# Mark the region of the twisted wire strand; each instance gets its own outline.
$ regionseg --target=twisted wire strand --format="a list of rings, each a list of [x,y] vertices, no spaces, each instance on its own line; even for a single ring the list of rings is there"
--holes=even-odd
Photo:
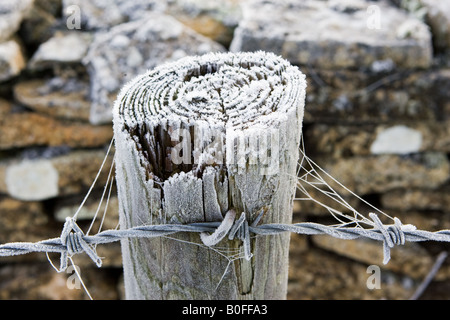
[[[373,222],[373,228],[369,229],[358,227],[344,227],[328,226],[316,223],[308,222],[292,224],[280,224],[276,223],[257,225],[253,223],[249,225],[243,212],[239,218],[235,220],[236,213],[229,209],[222,222],[211,222],[193,223],[185,225],[179,224],[146,225],[120,230],[106,230],[94,235],[85,235],[73,218],[67,218],[60,237],[45,240],[33,243],[29,242],[16,242],[0,245],[0,256],[10,256],[26,254],[33,252],[60,253],[61,257],[60,268],[56,271],[61,272],[67,268],[67,259],[75,254],[86,253],[100,268],[102,264],[101,258],[97,255],[94,245],[111,243],[128,238],[152,238],[170,235],[181,232],[189,232],[200,233],[205,245],[212,246],[218,243],[228,235],[228,239],[232,240],[236,238],[242,240],[244,249],[244,256],[248,261],[252,256],[250,249],[250,234],[266,236],[289,232],[306,235],[328,235],[336,238],[350,240],[363,237],[383,242],[384,265],[390,260],[390,249],[397,245],[402,245],[408,242],[435,241],[450,242],[450,230],[443,230],[434,232],[419,230],[411,225],[403,225],[397,217],[394,224],[386,225],[381,223],[377,215],[373,213],[368,214]]]

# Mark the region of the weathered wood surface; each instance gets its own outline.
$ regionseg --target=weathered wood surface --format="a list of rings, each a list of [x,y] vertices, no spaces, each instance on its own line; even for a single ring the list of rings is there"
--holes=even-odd
[[[290,223],[300,136],[302,124],[306,82],[302,73],[286,61],[272,54],[258,53],[214,54],[188,58],[161,66],[135,79],[122,89],[114,108],[114,128],[116,148],[116,171],[120,209],[120,224],[123,229],[144,224],[179,223],[221,221],[228,210],[233,208],[238,218],[244,211],[250,224],[262,210],[264,214],[261,223]],[[198,234],[179,234],[169,238],[122,240],[126,299],[285,299],[287,290],[289,233],[275,236],[252,237],[251,246],[253,257],[248,261],[242,258],[231,261],[224,256],[242,249],[241,240],[223,240],[211,249],[203,245]]]

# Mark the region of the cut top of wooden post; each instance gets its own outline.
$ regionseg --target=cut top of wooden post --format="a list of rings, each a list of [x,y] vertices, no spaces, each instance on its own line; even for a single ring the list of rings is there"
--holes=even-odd
[[[304,75],[287,61],[271,53],[260,52],[250,53],[211,53],[203,56],[187,57],[174,62],[167,63],[136,78],[123,87],[113,108],[115,132],[124,132],[133,136],[133,140],[138,143],[142,158],[142,165],[151,173],[150,177],[164,180],[169,176],[180,171],[175,169],[176,164],[181,171],[187,171],[198,168],[205,164],[225,164],[227,159],[225,135],[223,141],[216,136],[225,132],[228,140],[237,139],[243,134],[248,137],[253,132],[279,128],[280,123],[286,123],[288,117],[294,117],[299,120],[300,132],[303,113],[306,83]],[[185,134],[193,135],[190,155],[178,153],[179,159],[173,159],[174,152],[189,146],[181,144]],[[160,141],[166,142],[170,139],[172,147],[179,147],[175,150],[158,150],[157,142],[149,136],[163,135],[167,131],[169,136],[159,136]],[[208,155],[212,148],[207,149],[208,143],[215,142],[213,155]],[[233,158],[234,162],[227,162],[230,167],[243,159]]]

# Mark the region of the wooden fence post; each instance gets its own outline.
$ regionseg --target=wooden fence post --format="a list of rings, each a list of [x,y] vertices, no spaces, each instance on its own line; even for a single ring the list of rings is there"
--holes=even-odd
[[[114,129],[116,148],[116,171],[120,211],[120,224],[123,229],[145,224],[182,223],[221,221],[228,210],[235,209],[237,219],[244,211],[249,224],[263,212],[261,223],[290,223],[296,182],[296,173],[303,116],[306,84],[304,74],[283,59],[267,52],[250,53],[220,53],[188,58],[163,65],[133,80],[122,89],[114,106]],[[172,236],[149,239],[128,239],[122,241],[126,299],[285,299],[287,291],[289,234],[251,237],[251,260],[242,259],[242,241],[225,239],[212,249],[202,244],[199,234],[183,233]],[[241,257],[234,260],[226,256],[241,251]]]

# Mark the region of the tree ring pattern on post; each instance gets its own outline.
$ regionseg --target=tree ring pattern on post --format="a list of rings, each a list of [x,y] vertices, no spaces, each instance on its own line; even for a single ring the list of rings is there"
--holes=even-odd
[[[171,137],[166,134],[180,128],[188,130],[193,134],[202,132],[202,124],[210,130],[215,127],[217,132],[237,132],[252,128],[267,129],[278,125],[293,107],[299,107],[304,98],[306,84],[304,75],[287,61],[271,53],[259,52],[251,53],[213,53],[201,56],[188,57],[162,65],[132,80],[121,91],[114,107],[114,122],[117,129],[127,131],[133,136],[142,154],[142,165],[151,173],[152,178],[156,177],[164,180],[178,171],[170,159],[171,149],[162,150],[159,144],[170,145]],[[179,171],[190,171],[196,163],[193,159],[178,166]],[[303,116],[303,107],[297,111]],[[226,149],[223,145],[223,156],[225,156]]]

